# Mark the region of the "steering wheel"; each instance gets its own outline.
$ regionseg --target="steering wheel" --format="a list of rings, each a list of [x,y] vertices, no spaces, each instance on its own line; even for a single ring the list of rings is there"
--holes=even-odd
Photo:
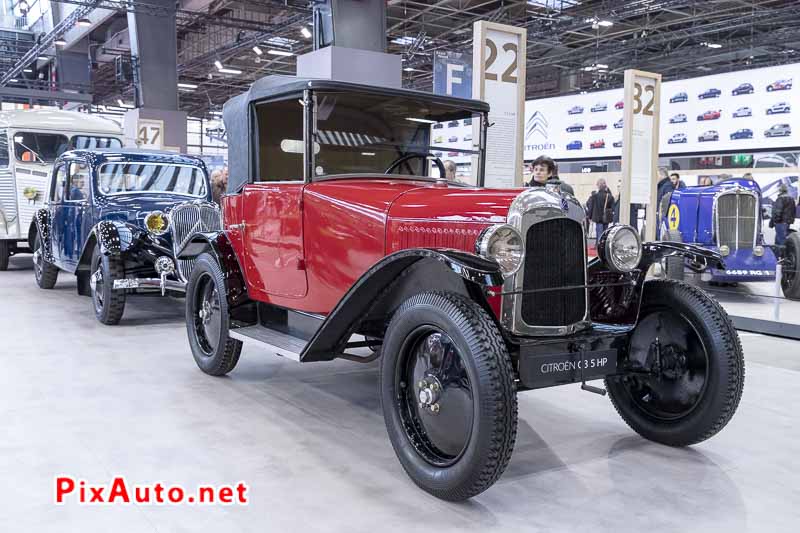
[[[429,154],[421,153],[410,153],[398,158],[386,169],[385,174],[391,174],[393,170],[394,170],[402,164],[412,159],[418,158],[427,159]],[[435,157],[431,159],[436,165],[443,179],[445,176],[445,171],[443,163],[439,157]]]

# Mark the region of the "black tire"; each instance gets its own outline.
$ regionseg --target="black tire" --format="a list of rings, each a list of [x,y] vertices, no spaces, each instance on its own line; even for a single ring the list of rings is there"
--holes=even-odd
[[[10,253],[10,246],[9,241],[5,240],[0,240],[0,271],[6,271],[9,265]]]
[[[495,324],[484,309],[468,298],[454,293],[430,292],[413,296],[404,302],[394,314],[383,341],[380,374],[380,396],[385,422],[391,443],[405,471],[420,488],[441,499],[455,501],[468,499],[488,489],[503,473],[511,457],[517,432],[517,403],[514,372],[507,348]],[[423,408],[421,383],[429,379],[440,396],[432,404]],[[429,349],[427,362],[418,355]],[[432,412],[433,405],[440,405],[441,411]],[[430,364],[423,372],[420,364]]]
[[[784,296],[789,299],[796,300],[800,300],[800,233],[792,232],[787,235],[784,245],[781,284]]]
[[[106,325],[117,325],[123,316],[126,300],[126,290],[113,290],[113,280],[126,278],[123,258],[114,255],[106,256],[100,252],[99,247],[95,247],[92,254],[90,274],[95,279],[91,286],[93,308],[98,321]]]
[[[669,256],[665,259],[665,272],[668,279],[683,281],[685,277],[685,260],[683,256],[679,255]],[[682,242],[682,238],[680,232],[672,230],[666,230],[665,240],[673,242]]]
[[[34,238],[34,249],[33,262],[35,281],[40,288],[48,290],[53,289],[57,281],[59,270],[56,266],[46,261],[44,255],[43,245],[40,236],[37,232]]]
[[[629,358],[634,367],[652,368],[653,353],[652,348],[655,339],[661,339],[662,371],[651,375],[641,373],[605,379],[609,396],[618,413],[633,430],[649,440],[672,446],[687,446],[701,442],[715,435],[730,421],[741,399],[745,374],[744,358],[739,337],[724,309],[711,297],[699,288],[671,280],[652,280],[645,283],[639,323],[631,338]]]
[[[195,362],[202,371],[213,376],[222,376],[233,370],[238,362],[243,342],[229,338],[229,318],[224,276],[215,258],[208,254],[203,254],[198,258],[188,281],[186,293],[186,325],[190,345]]]

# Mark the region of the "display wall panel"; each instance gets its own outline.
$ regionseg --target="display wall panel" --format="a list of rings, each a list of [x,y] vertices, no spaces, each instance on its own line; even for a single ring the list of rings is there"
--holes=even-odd
[[[666,82],[662,84],[661,99],[660,154],[708,153],[721,151],[777,149],[800,146],[800,95],[793,85],[793,79],[800,79],[800,64],[793,64]],[[544,153],[558,159],[586,159],[606,157],[620,157],[623,127],[623,88],[612,90],[526,101],[525,159],[532,159]]]

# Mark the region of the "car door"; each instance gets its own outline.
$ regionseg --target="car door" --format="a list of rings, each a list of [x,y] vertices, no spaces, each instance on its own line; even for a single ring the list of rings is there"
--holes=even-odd
[[[61,205],[61,210],[63,214],[63,238],[59,251],[60,261],[64,269],[72,271],[76,269],[86,239],[91,229],[91,178],[89,165],[81,159],[76,159],[68,162],[67,169],[67,183],[64,200]]]
[[[256,167],[253,179],[243,188],[241,230],[243,234],[244,266],[249,292],[263,296],[304,297],[308,289],[303,251],[303,226],[302,203],[304,186],[303,109],[297,98],[283,101],[261,103],[255,106],[254,117],[258,131],[254,148]]]
[[[65,226],[63,204],[67,182],[67,163],[62,161],[55,166],[53,173],[53,178],[51,186],[50,197],[51,228],[50,229],[50,248],[53,259],[56,265],[61,266],[61,261],[60,250],[62,246],[63,237]]]

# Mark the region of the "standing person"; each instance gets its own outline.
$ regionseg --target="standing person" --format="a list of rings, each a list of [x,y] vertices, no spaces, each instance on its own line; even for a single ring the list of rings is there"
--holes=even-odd
[[[210,181],[212,190],[212,200],[219,205],[221,205],[221,197],[225,192],[227,184],[223,182],[223,174],[222,170],[218,169],[212,172],[210,177]]]
[[[532,162],[532,178],[530,182],[525,185],[529,187],[544,187],[549,179],[553,176],[556,171],[556,164],[552,158],[545,156],[540,156]]]
[[[670,181],[672,184],[673,191],[675,190],[687,188],[684,182],[680,180],[680,177],[678,173],[672,173],[669,177]]]
[[[454,161],[450,160],[446,160],[443,164],[445,172],[445,179],[449,182],[456,182],[456,173],[457,167]]]
[[[612,193],[608,189],[605,179],[601,178],[596,181],[597,190],[592,193],[587,203],[587,215],[589,220],[595,223],[596,235],[596,244],[602,234],[613,220],[614,198]]]
[[[775,242],[776,245],[784,245],[789,227],[795,222],[795,203],[793,198],[789,195],[786,183],[781,183],[779,187],[779,195],[773,205],[770,227],[774,227],[776,231]]]

